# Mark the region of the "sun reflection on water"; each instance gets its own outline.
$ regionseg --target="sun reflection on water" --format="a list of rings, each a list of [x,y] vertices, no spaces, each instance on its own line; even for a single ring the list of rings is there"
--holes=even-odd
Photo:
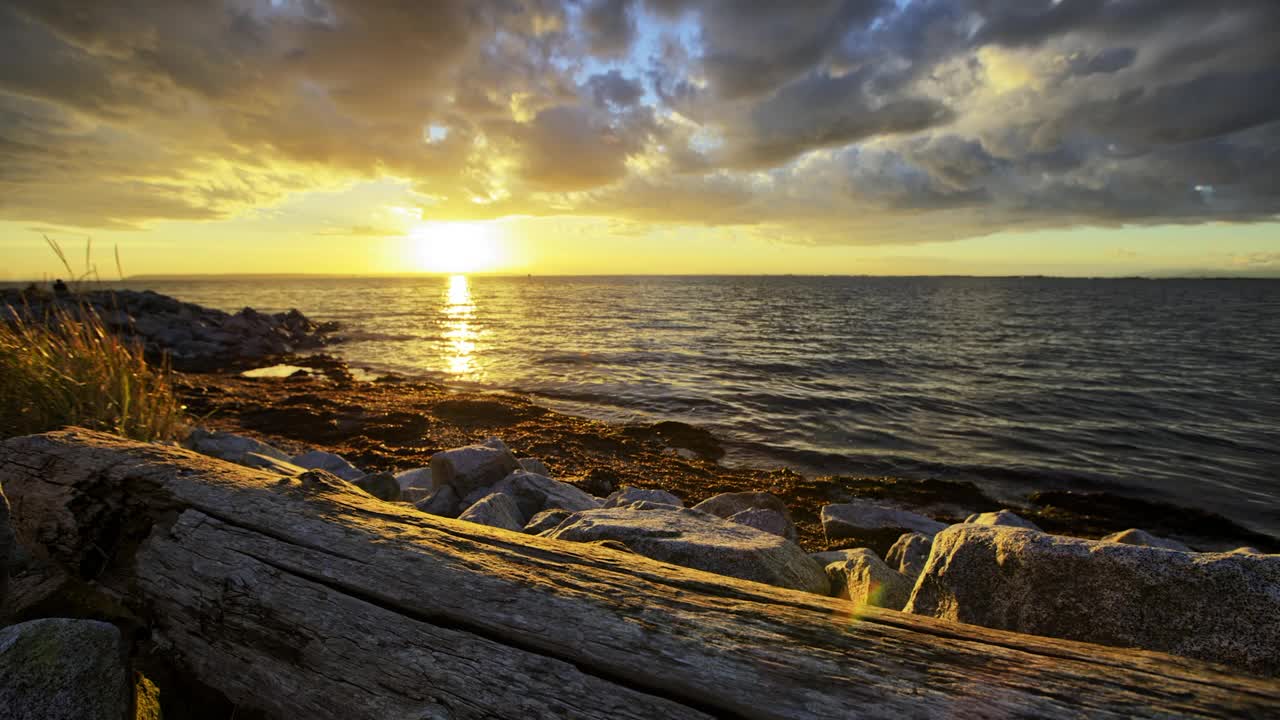
[[[468,278],[464,275],[453,275],[449,279],[444,292],[442,312],[444,317],[443,330],[446,371],[457,378],[475,375],[479,369],[475,353],[478,334],[474,326],[476,306],[473,301]]]

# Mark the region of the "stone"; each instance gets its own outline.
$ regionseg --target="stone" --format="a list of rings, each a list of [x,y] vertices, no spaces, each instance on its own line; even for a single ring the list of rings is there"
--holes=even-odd
[[[1041,531],[1039,527],[1031,522],[1006,509],[995,512],[988,512],[970,515],[965,519],[964,523],[991,526],[1000,526],[1019,527],[1032,530]]]
[[[433,491],[426,498],[415,503],[415,507],[420,511],[443,517],[456,518],[460,512],[461,508],[460,501],[452,487],[446,486]]]
[[[518,505],[511,495],[504,493],[493,493],[486,496],[469,507],[459,515],[458,519],[483,525],[501,528],[518,532],[523,530],[523,523]]]
[[[827,563],[824,568],[831,582],[833,595],[850,600],[859,605],[871,605],[899,611],[907,604],[913,585],[903,574],[889,567],[871,550],[864,548],[844,550],[844,558]]]
[[[504,441],[497,437],[493,436],[485,439],[480,445],[503,451],[510,452],[509,448]]]
[[[240,464],[250,467],[265,470],[272,473],[284,476],[291,477],[299,475],[307,470],[288,462],[254,452],[245,454]]]
[[[14,563],[17,552],[17,543],[15,533],[12,526],[10,506],[2,488],[0,488],[0,608],[4,607],[8,586],[11,567]]]
[[[830,584],[822,567],[792,541],[700,511],[641,501],[620,507],[594,509],[577,512],[544,537],[581,542],[618,540],[634,553],[657,560],[728,576],[825,595],[830,592]]]
[[[402,490],[406,490],[410,488],[421,488],[429,490],[433,488],[431,471],[429,467],[424,467],[403,471],[395,475],[396,479]]]
[[[367,474],[352,483],[377,499],[392,502],[399,501],[401,496],[400,486],[393,474],[388,472]]]
[[[933,551],[905,611],[1016,632],[1108,645],[1160,651],[1228,665],[1238,670],[1269,675],[1280,674],[1280,567],[1280,556],[1175,552],[1166,549],[1057,536],[1019,528],[963,524],[950,527],[933,538]]]
[[[945,524],[916,513],[866,500],[855,500],[849,503],[828,505],[821,509],[821,521],[828,544],[842,542],[869,547],[883,556],[902,533],[912,531],[931,536],[946,528]]]
[[[1140,529],[1133,528],[1114,533],[1101,538],[1101,541],[1141,546],[1153,547],[1184,552],[1192,552],[1190,547],[1175,540],[1158,537]]]
[[[727,518],[729,521],[741,524],[792,540],[796,540],[796,530],[794,524],[783,515],[775,511],[762,508],[751,508],[737,513]]]
[[[400,489],[400,502],[404,502],[417,505],[416,504],[430,497],[434,492],[427,488],[410,487]]]
[[[254,453],[285,462],[291,462],[292,458],[282,451],[256,439],[220,431],[207,431],[200,428],[192,430],[185,443],[186,447],[200,453],[242,465],[246,454]]]
[[[888,550],[885,557],[885,564],[901,573],[914,583],[924,569],[929,557],[932,546],[932,541],[930,537],[920,533],[905,533]]]
[[[522,531],[527,534],[538,535],[555,529],[564,520],[572,515],[571,511],[560,509],[553,509],[538,512],[526,523]]]
[[[645,489],[626,486],[610,494],[604,501],[602,507],[613,507],[625,505],[634,502],[643,501],[671,505],[677,507],[684,507],[683,501],[669,492],[658,489]]]
[[[541,511],[551,509],[561,509],[576,511],[599,508],[599,501],[587,493],[567,483],[554,480],[544,476],[521,470],[508,475],[496,488],[501,488],[505,492],[509,492],[517,502],[523,518],[529,518]]]
[[[49,618],[30,621],[0,629],[0,710],[0,715],[17,720],[122,720],[130,707],[132,692],[126,665],[126,650],[119,629],[108,623],[91,620]]]
[[[518,462],[521,468],[528,472],[544,476],[551,477],[551,473],[549,469],[542,460],[535,458],[519,458]]]
[[[775,533],[794,541],[796,537],[796,531],[791,519],[789,509],[781,499],[769,493],[761,492],[733,492],[718,494],[697,504],[692,508],[730,520],[739,515],[745,524],[772,532],[780,526],[782,533]],[[743,513],[750,510],[766,510],[781,516],[781,526],[776,518],[770,518],[759,513]]]
[[[354,466],[342,456],[336,454],[318,450],[314,450],[295,456],[292,460],[293,464],[306,469],[322,469],[345,480],[354,482],[366,474]]]
[[[495,448],[484,445],[473,445],[437,453],[431,457],[430,466],[434,490],[446,485],[452,486],[460,497],[464,497],[477,489],[490,486],[500,481],[509,474],[519,469],[519,464],[508,450]]]

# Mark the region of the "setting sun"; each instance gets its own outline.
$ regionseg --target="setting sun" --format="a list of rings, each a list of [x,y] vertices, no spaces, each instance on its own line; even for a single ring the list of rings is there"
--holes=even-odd
[[[418,226],[407,236],[410,244],[408,249],[414,266],[421,271],[448,273],[460,273],[493,270],[500,262],[503,256],[498,225],[485,222],[428,222]]]

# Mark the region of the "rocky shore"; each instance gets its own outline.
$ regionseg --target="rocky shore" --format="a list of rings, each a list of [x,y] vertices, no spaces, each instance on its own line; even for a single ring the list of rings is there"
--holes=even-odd
[[[182,360],[174,385],[199,424],[180,445],[190,451],[278,479],[281,487],[334,487],[407,512],[505,531],[504,542],[564,541],[707,573],[845,601],[853,608],[878,608],[1005,631],[1165,653],[1220,664],[1227,672],[1272,677],[1280,674],[1280,542],[1209,513],[1109,495],[1044,491],[1008,508],[972,484],[875,477],[807,478],[786,470],[722,466],[723,450],[711,433],[685,424],[615,425],[556,413],[520,395],[455,391],[431,382],[392,377],[361,381],[339,360],[295,351],[321,347],[337,328],[309,320],[298,311],[268,316],[246,309],[232,316],[149,293],[82,296],[120,332],[139,337],[149,351]],[[132,646],[116,629],[127,616],[130,633],[147,624],[144,609],[112,610],[86,602],[100,567],[82,558],[78,581],[53,573],[48,547],[24,547],[23,540],[49,544],[49,520],[33,517],[40,496],[23,487],[17,538],[0,494],[0,601],[7,626],[0,634],[1,703],[22,708],[17,717],[57,717],[34,706],[50,696],[90,717],[118,718],[152,704],[146,678],[132,678],[133,693],[120,691]],[[96,649],[81,662],[33,672],[32,659],[79,641]],[[10,292],[3,301],[33,314],[66,300],[19,298]],[[247,367],[283,363],[288,372],[242,374]],[[131,501],[106,494],[108,507],[126,508]],[[168,680],[193,693],[190,678]],[[46,619],[64,614],[86,620]]]

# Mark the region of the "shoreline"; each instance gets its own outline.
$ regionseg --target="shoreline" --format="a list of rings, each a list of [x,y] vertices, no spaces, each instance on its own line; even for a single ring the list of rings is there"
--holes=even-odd
[[[1134,527],[1183,541],[1197,549],[1223,551],[1250,544],[1268,552],[1280,552],[1280,539],[1219,515],[1191,508],[1109,492],[1037,490],[1024,497],[1021,503],[1004,502],[967,481],[850,475],[804,475],[791,469],[722,463],[726,450],[710,431],[680,422],[616,423],[563,413],[527,395],[511,391],[467,389],[419,378],[391,375],[372,380],[359,380],[346,361],[322,354],[239,359],[211,372],[174,372],[175,388],[193,416],[210,428],[254,436],[292,451],[319,449],[338,454],[371,471],[398,471],[425,466],[433,453],[499,435],[518,454],[541,458],[559,478],[599,497],[625,485],[666,490],[691,505],[722,492],[758,491],[774,493],[790,507],[802,547],[811,552],[841,548],[846,544],[826,542],[819,517],[822,505],[862,498],[881,500],[946,521],[961,522],[968,514],[1010,509],[1053,533],[1093,539]],[[283,364],[307,369],[290,377],[243,377],[241,371]]]

